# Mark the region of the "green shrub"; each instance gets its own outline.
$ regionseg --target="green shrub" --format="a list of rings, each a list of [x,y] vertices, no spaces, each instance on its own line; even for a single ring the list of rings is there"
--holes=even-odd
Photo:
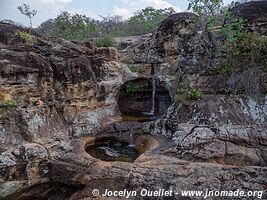
[[[259,66],[263,66],[266,67],[265,59],[261,59],[267,54],[267,36],[251,32],[245,32],[241,38],[239,38],[237,42],[233,44],[229,44],[223,47],[226,49],[226,57],[221,59],[218,67],[220,70],[220,74],[224,75],[225,76],[229,75],[233,70],[239,69],[243,70],[243,71],[247,69],[246,67],[251,65],[252,64]]]
[[[5,101],[1,101],[1,104],[2,106],[7,108],[16,107],[17,103],[16,105],[16,101],[12,100],[3,100]]]
[[[261,58],[265,55],[266,55],[267,51],[267,36],[258,34],[259,33],[246,32],[242,38],[239,41],[232,49],[233,55],[234,56],[240,61],[246,61],[258,63],[261,63],[264,59]]]
[[[97,47],[114,47],[115,45],[113,38],[107,35],[101,37],[97,39],[96,39],[95,43]]]
[[[196,100],[201,99],[203,95],[202,91],[201,91],[198,89],[195,89],[187,91],[186,96],[188,99]]]
[[[27,43],[25,44],[32,45],[33,45],[37,42],[36,37],[29,33],[25,31],[20,31],[20,30],[16,32],[16,36],[17,35]]]
[[[125,86],[125,91],[128,93],[134,93],[140,91],[140,90],[139,86],[135,84],[132,82],[127,82]]]

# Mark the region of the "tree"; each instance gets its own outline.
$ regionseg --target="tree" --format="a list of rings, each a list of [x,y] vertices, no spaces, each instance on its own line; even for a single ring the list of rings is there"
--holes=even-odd
[[[230,6],[226,7],[223,7],[223,1],[221,0],[188,0],[189,2],[188,9],[192,9],[198,16],[199,20],[202,24],[204,31],[208,31],[215,36],[216,32],[217,31],[213,31],[214,27],[219,25],[220,29],[219,35],[224,38],[227,43],[234,43],[238,41],[243,35],[244,31],[244,21],[241,17],[235,16],[233,15],[231,10],[234,5],[235,5],[234,1]]]
[[[205,41],[208,47],[207,50],[211,59],[209,65],[212,65],[215,54],[221,54],[227,49],[231,49],[228,47],[224,47],[231,45],[235,42],[242,36],[243,30],[243,20],[237,17],[233,16],[231,10],[231,6],[227,8],[223,6],[223,0],[188,0],[189,4],[188,5],[188,10],[192,9],[197,15],[195,19],[201,26],[203,30],[203,34],[207,34],[206,35],[208,39]],[[216,31],[216,27],[220,27],[220,31]]]
[[[101,16],[101,15],[99,16],[103,19],[102,20],[98,25],[99,30],[100,34],[109,34],[119,31],[121,31],[122,26],[124,23],[121,16],[116,15],[114,16]]]
[[[55,37],[59,37],[79,42],[87,41],[90,37],[94,37],[95,35],[96,28],[89,18],[84,15],[76,14],[72,15],[69,13],[65,11],[60,14],[54,21],[53,25],[52,30],[49,34],[51,36]]]
[[[36,30],[37,30],[38,33],[45,35],[49,35],[49,34],[52,30],[54,23],[54,19],[49,19],[45,21],[38,26]]]
[[[176,12],[172,9],[174,8],[160,9],[158,10],[152,7],[146,7],[146,8],[136,12],[134,16],[130,18],[127,22],[127,31],[129,35],[139,35],[148,33],[154,30],[160,22],[170,15]]]
[[[202,18],[204,22],[205,22],[207,26],[213,26],[217,19],[218,18],[216,18],[221,11],[222,10],[223,2],[222,0],[188,0],[189,2],[188,7],[189,11],[191,9],[200,17],[198,18]]]
[[[18,9],[21,13],[21,14],[25,15],[29,18],[30,22],[30,27],[32,27],[32,19],[37,13],[37,11],[35,10],[30,10],[30,6],[28,4],[24,4],[21,6],[16,7],[18,8]]]

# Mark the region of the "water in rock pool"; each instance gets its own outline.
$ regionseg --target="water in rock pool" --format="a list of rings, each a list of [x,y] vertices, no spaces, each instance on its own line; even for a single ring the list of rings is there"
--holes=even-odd
[[[130,162],[134,162],[134,161],[140,154],[136,149],[134,145],[130,145],[130,144],[126,142],[116,141],[110,141],[108,142],[98,143],[91,145],[86,148],[86,152],[92,156],[101,160],[106,161],[117,161]]]

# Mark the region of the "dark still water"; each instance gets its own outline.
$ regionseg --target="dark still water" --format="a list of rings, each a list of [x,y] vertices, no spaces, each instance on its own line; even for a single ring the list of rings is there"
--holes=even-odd
[[[116,140],[115,141],[109,140],[105,140],[107,141],[98,142],[89,146],[86,148],[86,152],[92,156],[92,157],[105,161],[115,161],[132,162],[139,157],[140,153],[136,150],[135,146],[130,144],[129,143]]]

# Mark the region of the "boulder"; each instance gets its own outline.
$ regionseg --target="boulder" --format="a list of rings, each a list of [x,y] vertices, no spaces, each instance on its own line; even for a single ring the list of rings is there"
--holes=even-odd
[[[267,2],[263,0],[259,0],[261,1],[252,1],[241,4],[238,4],[234,6],[232,10],[234,14],[235,15],[240,16],[247,21],[251,29],[256,31],[261,34],[267,35]]]

